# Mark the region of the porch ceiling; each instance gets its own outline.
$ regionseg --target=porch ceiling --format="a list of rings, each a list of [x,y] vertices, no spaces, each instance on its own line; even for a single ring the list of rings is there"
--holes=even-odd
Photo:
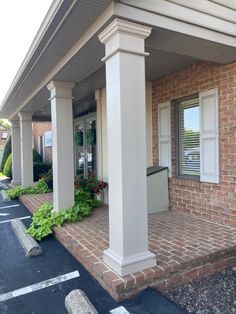
[[[14,118],[19,110],[29,111],[33,112],[34,117],[39,120],[50,119],[49,94],[45,85],[51,80],[59,80],[76,82],[76,86],[73,90],[74,102],[76,102],[92,93],[97,89],[105,86],[105,72],[104,65],[101,60],[104,55],[104,45],[99,42],[98,38],[98,34],[103,27],[115,16],[125,17],[126,11],[122,11],[122,5],[119,3],[115,3],[109,0],[93,1],[94,7],[85,0],[77,1],[70,0],[71,5],[70,9],[64,8],[66,16],[64,22],[59,26],[57,31],[51,41],[44,44],[38,58],[27,73],[22,72],[22,76],[18,78],[16,84],[12,88],[4,101],[1,108],[1,117]],[[146,80],[152,80],[157,79],[177,70],[192,64],[200,60],[205,60],[222,63],[233,62],[236,58],[236,48],[229,45],[224,45],[219,43],[185,34],[166,28],[160,27],[155,25],[151,25],[153,29],[151,35],[146,41],[146,51],[150,53],[150,56],[146,58]],[[84,34],[95,21],[93,33],[89,38],[83,38]],[[84,40],[80,49],[75,45]],[[144,18],[148,17],[149,12],[145,12]],[[98,22],[101,13],[103,18]],[[132,7],[128,10],[135,10]],[[73,53],[73,49],[78,52]]]
[[[105,65],[100,61],[104,55],[104,48],[99,45],[96,49],[96,54],[97,58],[93,58],[93,56],[88,56],[85,51],[84,54],[73,59],[55,78],[55,80],[66,81],[71,81],[78,82],[73,90],[74,103],[76,103],[89,95],[93,94],[95,90],[105,87],[106,84],[105,79]],[[147,47],[146,51],[151,54],[146,59],[146,80],[151,81],[162,77],[177,70],[195,63],[197,59],[185,56],[182,56],[173,52],[164,52],[160,50]],[[45,87],[25,106],[24,111],[33,111],[35,120],[50,120],[50,110],[49,93],[46,87]],[[86,76],[87,71],[90,67],[90,75]],[[91,46],[91,53],[96,48]],[[87,60],[86,62],[86,57],[91,61],[89,65]],[[93,73],[92,69],[97,69]],[[81,80],[81,76],[86,78]]]

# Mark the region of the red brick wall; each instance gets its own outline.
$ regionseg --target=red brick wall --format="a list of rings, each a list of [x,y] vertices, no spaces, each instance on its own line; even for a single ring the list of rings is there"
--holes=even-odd
[[[154,164],[158,164],[158,104],[170,100],[174,100],[189,95],[217,87],[219,92],[219,112],[220,146],[220,184],[210,184],[176,177],[176,124],[174,103],[172,103],[171,115],[172,131],[172,159],[173,175],[170,181],[170,191],[171,209],[193,214],[214,221],[236,227],[236,63],[226,65],[222,65],[205,62],[200,62],[189,67],[171,74],[157,81],[152,81],[153,115],[153,160]]]
[[[34,123],[33,126],[33,135],[34,147],[40,154],[39,140],[39,136],[43,136],[45,132],[50,131],[51,129],[51,123],[49,122],[44,122],[40,123]],[[52,147],[45,147],[45,160],[47,163],[51,163],[52,161]]]

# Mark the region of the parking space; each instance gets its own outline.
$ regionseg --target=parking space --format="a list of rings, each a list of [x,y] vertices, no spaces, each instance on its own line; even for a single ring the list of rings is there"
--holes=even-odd
[[[98,311],[105,314],[113,310],[113,313],[128,313],[135,314],[182,313],[184,312],[155,290],[148,289],[136,298],[119,304],[113,300],[110,296],[73,256],[52,236],[49,237],[40,243],[43,250],[43,255],[31,258],[26,257],[24,251],[14,233],[8,220],[31,216],[27,209],[17,201],[13,201],[9,203],[4,203],[0,201],[0,213],[8,214],[8,216],[0,216],[0,258],[1,262],[0,273],[0,314],[30,314],[28,313],[41,314],[66,313],[64,302],[66,295],[74,289],[82,289],[87,295]],[[27,227],[31,223],[31,218],[22,220]]]

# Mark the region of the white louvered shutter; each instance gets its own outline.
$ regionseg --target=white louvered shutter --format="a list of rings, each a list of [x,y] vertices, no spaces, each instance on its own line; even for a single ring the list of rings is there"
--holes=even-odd
[[[169,177],[171,177],[172,170],[171,163],[171,117],[170,106],[170,102],[166,102],[158,105],[158,123],[159,145],[159,165],[161,166],[168,167],[169,171]]]
[[[199,93],[200,117],[200,181],[204,182],[215,183],[219,183],[219,134],[218,101],[218,89],[213,89]]]

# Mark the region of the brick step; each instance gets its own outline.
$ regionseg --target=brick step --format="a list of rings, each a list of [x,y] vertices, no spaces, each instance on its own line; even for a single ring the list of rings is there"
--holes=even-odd
[[[210,253],[204,256],[200,256],[196,258],[173,266],[165,267],[159,265],[124,277],[120,277],[93,255],[90,253],[86,254],[83,245],[78,242],[75,245],[75,240],[67,234],[67,237],[62,233],[62,229],[56,228],[54,229],[56,237],[62,244],[74,257],[80,261],[83,265],[113,297],[116,301],[121,301],[133,296],[147,287],[153,287],[163,291],[168,288],[177,286],[210,275],[223,269],[229,266],[236,265],[236,245]]]

